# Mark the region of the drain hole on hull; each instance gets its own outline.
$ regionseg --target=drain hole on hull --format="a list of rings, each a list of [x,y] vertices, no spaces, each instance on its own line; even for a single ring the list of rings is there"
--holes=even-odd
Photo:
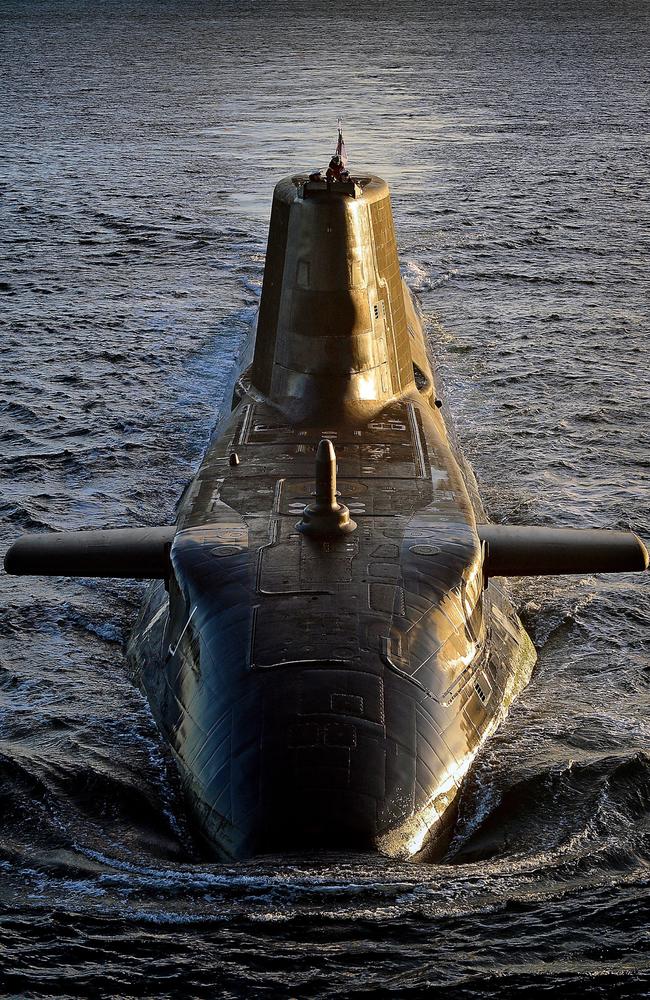
[[[492,693],[492,689],[485,675],[481,674],[479,678],[474,681],[474,688],[477,695],[482,704],[486,705],[490,699]]]
[[[413,371],[414,379],[417,389],[422,392],[430,387],[430,380],[418,366],[414,362],[413,367]]]

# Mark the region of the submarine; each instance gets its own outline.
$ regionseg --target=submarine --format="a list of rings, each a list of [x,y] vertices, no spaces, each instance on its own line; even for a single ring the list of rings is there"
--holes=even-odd
[[[506,578],[526,575],[625,572],[648,569],[648,551],[634,532],[491,524],[483,508],[474,476],[457,443],[447,406],[441,401],[417,303],[401,277],[388,185],[372,173],[351,175],[336,156],[327,172],[298,173],[280,180],[274,190],[258,319],[240,356],[229,411],[221,415],[198,471],[179,500],[175,525],[32,534],[15,541],[5,556],[7,573],[152,580],[127,647],[127,657],[177,766],[194,827],[215,856],[226,860],[313,849],[372,851],[400,859],[439,860],[449,843],[462,782],[483,742],[493,733],[532,674],[536,652],[508,596]]]

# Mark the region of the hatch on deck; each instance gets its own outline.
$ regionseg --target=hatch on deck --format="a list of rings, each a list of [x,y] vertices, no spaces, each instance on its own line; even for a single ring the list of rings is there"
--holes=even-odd
[[[356,198],[363,196],[363,188],[371,181],[370,177],[352,178],[348,181],[339,180],[335,182],[329,182],[325,180],[307,180],[297,185],[298,198],[320,197],[324,195],[345,196]]]

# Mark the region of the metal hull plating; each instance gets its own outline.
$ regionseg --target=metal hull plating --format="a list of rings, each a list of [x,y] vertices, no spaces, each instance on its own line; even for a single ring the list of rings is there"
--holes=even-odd
[[[443,417],[434,402],[432,377],[416,315],[407,297],[415,349],[426,378],[421,392],[414,387],[361,423],[295,424],[256,391],[245,376],[240,380],[232,413],[220,423],[202,464],[180,505],[169,597],[160,583],[153,586],[129,650],[158,722],[171,747],[202,836],[223,856],[239,858],[266,851],[320,846],[378,850],[391,856],[430,858],[444,849],[460,784],[482,742],[492,732],[531,673],[536,654],[504,591],[493,580],[484,588],[475,520],[485,520],[471,474],[451,444]],[[332,542],[309,540],[295,528],[312,491],[314,452],[323,435],[336,443],[340,492],[359,528],[352,536]]]

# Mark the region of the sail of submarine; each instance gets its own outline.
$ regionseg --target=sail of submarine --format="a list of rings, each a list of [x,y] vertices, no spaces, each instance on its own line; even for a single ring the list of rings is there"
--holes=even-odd
[[[391,856],[421,859],[439,857],[448,838],[459,788],[474,757],[530,676],[536,653],[498,578],[515,575],[629,571],[647,569],[648,553],[634,533],[488,524],[472,474],[449,431],[437,393],[417,308],[400,275],[388,187],[379,176],[297,175],[282,179],[275,188],[257,329],[235,384],[231,412],[222,417],[200,467],[179,503],[176,525],[30,535],[15,542],[5,557],[6,572],[153,579],[128,648],[130,660],[174,757],[197,829],[216,854],[228,858],[313,847],[377,850]]]

